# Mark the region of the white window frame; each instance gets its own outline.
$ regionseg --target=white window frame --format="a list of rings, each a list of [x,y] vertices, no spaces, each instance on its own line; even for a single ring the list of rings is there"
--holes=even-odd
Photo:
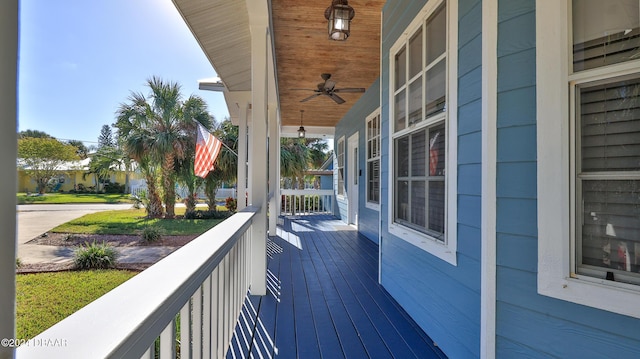
[[[434,0],[427,3],[416,16],[390,49],[389,56],[389,147],[388,196],[388,232],[409,243],[452,265],[457,265],[457,111],[458,81],[457,76],[458,40],[458,5],[456,0]],[[445,233],[444,242],[426,234],[396,222],[394,218],[395,189],[394,172],[394,148],[395,138],[430,126],[444,117],[446,136],[445,191]],[[441,6],[446,1],[447,32],[446,49],[446,101],[445,114],[435,122],[429,119],[413,124],[398,132],[394,132],[395,94],[395,55],[407,44],[411,37],[426,21],[431,14]]]
[[[579,81],[580,75],[572,75],[571,34],[570,28],[571,0],[536,0],[537,125],[538,238],[538,293],[544,295],[640,319],[640,286],[575,274],[575,228],[574,224],[575,209],[572,198],[572,180],[570,170],[575,164],[572,158],[571,144],[573,136],[570,117],[574,109],[570,98],[569,81]],[[589,71],[590,80],[613,77],[627,73],[638,66],[637,62],[625,62]]]
[[[345,136],[341,136],[338,140],[336,144],[336,156],[337,160],[336,173],[336,194],[339,199],[343,200],[346,198],[345,194],[346,190],[345,185],[344,171],[345,163]],[[340,170],[342,169],[342,186],[340,179],[341,174]],[[342,151],[339,150],[342,149]]]
[[[365,205],[367,208],[379,211],[380,207],[381,192],[380,191],[381,169],[380,165],[381,161],[381,128],[380,107],[366,117],[365,126],[365,156],[366,160],[365,171]],[[378,179],[378,203],[369,201],[369,162],[378,161],[379,166]],[[370,141],[377,141],[378,150],[377,152],[377,156],[369,157],[369,145]],[[377,135],[372,138],[369,132],[369,123],[377,120]]]

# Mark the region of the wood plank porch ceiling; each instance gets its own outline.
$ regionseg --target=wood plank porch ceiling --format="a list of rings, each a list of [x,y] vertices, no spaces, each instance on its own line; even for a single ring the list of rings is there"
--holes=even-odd
[[[317,89],[317,83],[324,82],[319,75],[330,72],[337,88],[354,87],[368,88],[379,75],[380,17],[384,0],[352,0],[348,3],[355,9],[355,16],[352,22],[351,36],[344,42],[328,40],[327,23],[323,13],[330,4],[330,0],[317,1],[271,0],[278,92],[282,126],[300,126],[300,110],[304,110],[304,126],[335,126],[362,95],[361,93],[340,93],[347,103],[339,105],[324,95],[304,103],[299,102],[314,92],[291,90],[295,88]],[[172,0],[183,17],[219,76],[230,91],[250,91],[251,81],[249,17],[245,1],[177,0]]]
[[[361,93],[345,93],[339,95],[347,101],[339,106],[325,95],[303,103],[299,101],[309,96],[314,92],[291,90],[295,88],[316,89],[318,83],[322,82],[321,73],[332,73],[331,79],[337,82],[336,88],[355,87],[367,88],[379,77],[380,15],[384,0],[350,0],[349,5],[355,9],[355,16],[352,22],[351,36],[345,41],[333,41],[328,39],[327,30],[327,22],[324,16],[324,10],[331,4],[330,0],[316,1],[272,0],[272,9],[278,88],[282,121],[283,125],[297,126],[300,122],[300,110],[304,110],[304,125],[333,127],[340,120],[362,95]]]

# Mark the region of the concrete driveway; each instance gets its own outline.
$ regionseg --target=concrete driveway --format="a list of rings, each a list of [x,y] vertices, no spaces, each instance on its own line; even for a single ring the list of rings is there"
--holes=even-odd
[[[101,211],[127,209],[132,207],[133,204],[33,204],[31,205],[17,205],[16,208],[18,257],[24,263],[33,263],[50,262],[57,263],[69,261],[73,253],[73,248],[28,244],[27,242],[59,225],[87,214]]]

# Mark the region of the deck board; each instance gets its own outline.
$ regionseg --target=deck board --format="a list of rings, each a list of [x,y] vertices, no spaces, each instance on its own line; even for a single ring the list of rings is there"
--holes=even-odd
[[[248,354],[238,352],[239,347],[246,350],[245,345],[233,345],[226,358],[357,358],[446,358],[444,354],[434,346],[431,340],[378,283],[378,245],[336,219],[328,216],[286,217],[279,227],[279,236],[270,238],[268,264],[268,294],[262,297],[250,296],[246,302],[251,302],[258,312],[258,322],[252,332],[241,335],[256,337]],[[240,335],[238,327],[235,335]]]

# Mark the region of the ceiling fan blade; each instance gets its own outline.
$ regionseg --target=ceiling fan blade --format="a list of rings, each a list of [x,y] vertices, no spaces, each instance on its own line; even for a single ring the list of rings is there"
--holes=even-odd
[[[365,88],[341,88],[339,89],[334,89],[334,92],[351,93],[360,93],[365,92]]]
[[[330,98],[338,104],[342,104],[346,101],[339,96],[333,93],[328,95]]]
[[[310,96],[300,101],[301,102],[305,102],[317,97],[323,94],[321,93],[317,93],[315,94]]]

